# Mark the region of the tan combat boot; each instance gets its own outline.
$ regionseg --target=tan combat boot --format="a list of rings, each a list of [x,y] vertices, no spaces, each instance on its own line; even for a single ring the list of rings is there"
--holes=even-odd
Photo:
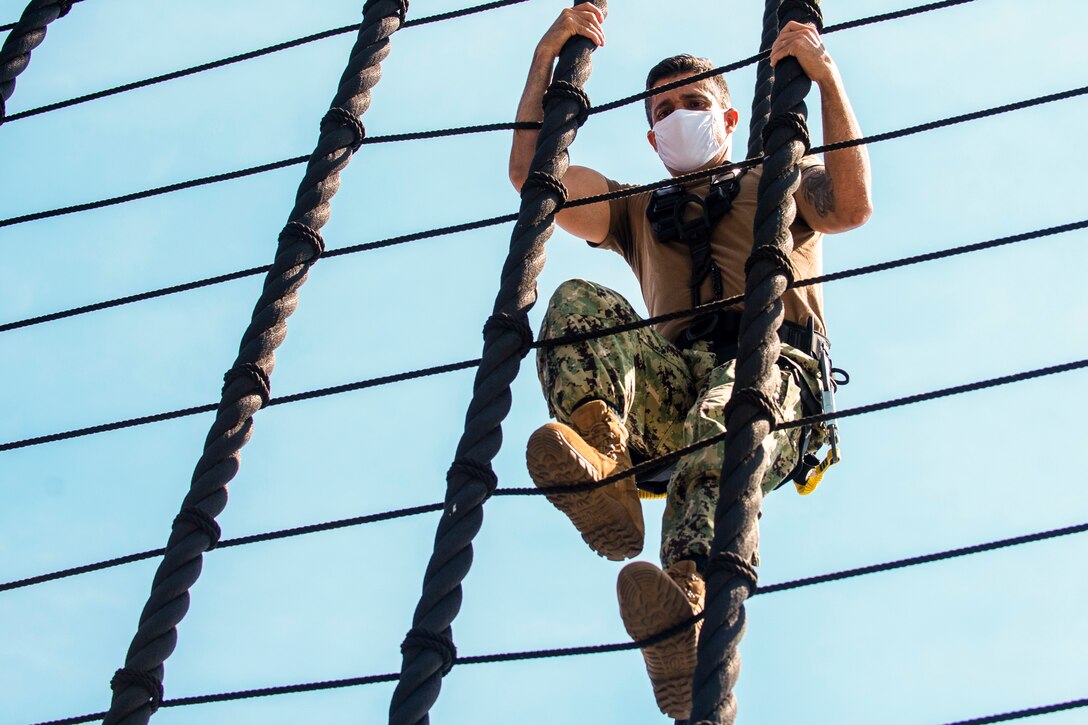
[[[647,562],[633,562],[622,569],[617,580],[617,591],[621,616],[629,635],[637,641],[670,629],[703,610],[705,595],[705,584],[693,561],[681,560],[665,571]],[[690,715],[692,694],[691,682],[696,664],[698,635],[701,628],[701,620],[692,627],[661,642],[645,647],[642,651],[657,703],[663,713],[678,720],[687,720]]]
[[[633,465],[626,446],[628,432],[614,411],[604,401],[591,401],[579,406],[571,415],[571,427],[560,423],[548,423],[530,435],[526,451],[527,467],[534,482],[540,489],[597,481]],[[617,561],[637,555],[643,548],[644,523],[635,480],[631,477],[592,491],[549,495],[548,499],[570,519],[590,548],[603,557]]]

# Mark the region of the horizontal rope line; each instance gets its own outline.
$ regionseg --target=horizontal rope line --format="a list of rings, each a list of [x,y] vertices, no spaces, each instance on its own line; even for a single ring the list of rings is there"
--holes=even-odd
[[[834,581],[839,581],[880,572],[884,572],[967,556],[1081,533],[1088,532],[1088,522],[1075,525],[988,542],[980,544],[901,559],[884,563],[855,568],[764,586],[758,587],[756,594],[767,594]]]
[[[1050,714],[1088,706],[1088,698],[1050,705],[1037,707],[1028,709],[955,722],[947,725],[984,725],[1010,721],[1039,715]]]
[[[760,52],[741,60],[690,76],[678,81],[668,83],[597,106],[590,110],[590,115],[613,110],[709,78],[744,68],[770,56],[770,50]],[[930,3],[826,26],[822,31],[823,36],[843,30],[856,28],[974,2],[976,0],[946,0]]]
[[[243,691],[163,700],[159,707],[165,708],[254,698],[267,696],[326,690],[388,682],[395,682],[400,678],[398,673],[384,674],[295,685],[272,687]],[[101,720],[108,714],[104,711],[81,716],[41,722],[33,725],[75,725]]]
[[[300,156],[250,167],[238,170],[207,176],[98,200],[7,218],[0,221],[0,227],[6,227],[29,222],[108,207],[165,194],[276,170],[304,163],[309,160],[310,156]]]
[[[1061,373],[1088,368],[1088,359],[1076,361],[1037,369],[876,403],[777,423],[771,429],[786,430],[885,410],[1029,380]],[[545,491],[535,488],[508,488],[495,490],[493,496],[521,496],[583,492],[604,487],[629,477],[642,475],[694,452],[726,441],[730,433],[726,431],[663,455],[640,463],[594,482],[550,487]]]
[[[1074,222],[980,242],[849,269],[796,281],[791,287],[797,288],[855,277],[996,248],[1003,246],[1088,228],[1088,220]],[[698,306],[601,329],[539,340],[534,343],[534,348],[548,348],[605,337],[623,332],[636,330],[679,319],[689,318],[716,311],[744,302],[744,294],[702,304]]]
[[[271,267],[261,266],[215,276],[204,279],[126,296],[16,321],[0,325],[0,333],[110,308],[222,283],[267,272]],[[813,153],[875,143],[955,124],[1069,98],[1088,93],[1087,87],[1039,97],[881,134],[813,149]],[[324,258],[332,258],[455,233],[488,227],[517,220],[517,214],[507,214],[445,227],[417,232],[374,242],[359,244],[326,252]],[[565,207],[576,207],[625,197],[677,183],[687,183],[731,170],[759,165],[762,159],[752,159],[686,175],[568,202]],[[276,163],[288,165],[305,161],[308,156]],[[258,172],[259,167],[251,167],[236,173],[246,175]],[[209,181],[196,180],[201,183],[214,183]]]
[[[14,29],[18,22],[12,22],[0,26],[0,32],[5,32]],[[84,1],[82,0],[71,0],[73,5],[77,3]]]
[[[846,270],[796,282],[794,286],[802,286],[852,277],[984,250],[1088,227],[1088,220],[1067,224],[895,260]],[[215,404],[207,404],[146,416],[24,439],[0,444],[0,452],[38,445],[194,415],[215,410]],[[533,342],[533,348],[548,348],[617,334],[647,327],[664,322],[694,316],[726,307],[744,301],[742,295],[707,303],[691,308],[602,329]],[[270,406],[358,390],[471,368],[479,364],[479,358],[411,371],[275,398],[269,401]]]
[[[362,23],[353,23],[213,61],[97,91],[12,114],[5,119],[7,123],[86,103],[90,101],[112,96],[212,70],[333,37],[359,30]],[[521,3],[528,0],[500,0],[463,9],[406,21],[401,28],[417,26],[455,18]]]
[[[227,548],[299,536],[409,517],[443,510],[443,503],[429,504],[309,525],[223,540],[219,542],[216,548]],[[158,557],[165,553],[165,548],[157,548],[97,562],[12,581],[0,583],[0,592],[8,591],[120,566],[126,564]]]
[[[244,177],[305,161],[310,157],[301,157],[266,164],[237,171],[223,173],[105,199],[7,218],[0,220],[0,228],[129,202],[195,187]],[[536,128],[540,124],[528,123],[497,123],[475,126],[395,135],[391,137],[377,137],[383,141],[369,140],[370,144],[392,140],[414,140],[482,132],[478,129],[493,130],[516,128]],[[677,82],[660,86],[650,92],[645,92],[590,110],[592,114],[637,101],[645,97],[688,84],[702,78],[743,67],[759,60],[764,53],[704,74],[698,74]],[[658,183],[662,186],[688,179],[702,178],[721,171],[710,170]],[[859,140],[854,145],[876,142],[868,139]],[[975,0],[957,0],[957,2],[972,2]],[[647,189],[660,187],[648,184]],[[722,168],[737,168],[736,164]],[[575,201],[567,206],[576,206]]]
[[[23,328],[133,303],[267,273],[272,265],[262,265],[195,281],[121,297],[0,325],[0,332]],[[419,240],[454,234],[516,221],[518,214],[509,214],[425,231],[406,234],[373,242],[359,244],[327,251],[321,256],[327,259],[366,251],[370,251]]]
[[[896,130],[825,145],[812,147],[809,151],[811,155],[878,143],[1007,113],[1088,94],[1088,86],[1081,87],[1044,95],[965,114],[957,115]],[[640,193],[665,187],[700,180],[731,171],[758,166],[764,161],[761,157],[726,164],[646,184],[573,200],[566,203],[563,208],[584,206],[634,195]]]
[[[0,444],[0,452],[53,442],[175,419],[215,411],[219,404],[206,404],[99,425]],[[268,406],[272,406],[358,390],[475,367],[481,363],[478,359],[459,362],[369,379],[352,383],[308,391],[301,393],[273,398],[268,402]]]
[[[358,30],[360,24],[356,23],[338,27],[236,55],[109,88],[13,114],[7,117],[6,122],[11,122],[134,90],[196,74],[333,37]],[[975,1],[973,0],[950,0],[946,2],[931,3],[902,10],[858,19],[826,27],[824,34],[886,21]],[[505,0],[408,21],[402,27],[422,25],[519,3],[527,0]],[[743,61],[716,69],[711,75],[719,74],[744,67],[756,62],[766,54],[759,54]],[[637,94],[605,105],[602,110],[619,107],[640,100],[645,96]],[[0,26],[0,31],[15,27],[13,23],[7,26]],[[654,94],[665,91],[661,90],[655,90]]]
[[[758,588],[751,596],[797,589],[824,583],[976,554],[1060,537],[1088,531],[1088,523],[914,557],[896,561],[795,580]],[[484,664],[607,653],[640,649],[685,631],[702,617],[701,613],[665,631],[639,641],[461,657],[455,660],[456,665]],[[394,673],[371,676],[257,689],[166,700],[161,705],[168,707],[253,698],[274,695],[326,690],[359,685],[396,681],[400,676]],[[91,715],[51,721],[37,725],[73,725],[101,718],[105,713],[96,713]],[[1000,722],[994,719],[952,724],[963,725],[967,723]]]

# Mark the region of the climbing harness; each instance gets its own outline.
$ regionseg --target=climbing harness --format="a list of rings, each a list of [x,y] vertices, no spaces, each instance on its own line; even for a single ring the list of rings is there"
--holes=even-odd
[[[721,299],[724,293],[721,274],[711,252],[711,238],[714,227],[729,212],[740,189],[740,180],[748,170],[744,167],[713,178],[705,199],[686,191],[682,185],[670,185],[654,191],[647,209],[647,217],[658,243],[681,243],[687,246],[692,259],[692,270],[689,286],[691,290],[693,307],[700,305],[700,288],[706,278],[710,277],[713,288],[713,299]],[[688,205],[695,205],[699,212],[696,216],[685,222],[683,218]]]
[[[794,482],[799,494],[808,495],[818,486],[827,470],[833,465],[841,461],[837,420],[833,419],[825,424],[829,451],[824,460],[812,467],[815,457],[806,452],[802,455]],[[825,353],[819,357],[821,394],[821,412],[828,413],[835,413],[834,392],[839,385],[849,384],[849,375],[845,371],[831,366],[830,356]],[[837,372],[841,377],[836,377]]]
[[[793,377],[801,392],[802,415],[806,417],[834,411],[834,392],[838,386],[848,384],[850,376],[844,371],[831,365],[829,338],[815,331],[814,321],[811,317],[807,325],[799,325],[785,320],[777,332],[781,342],[799,350],[817,363],[819,390],[812,390],[801,364],[786,356],[779,356],[778,365]],[[733,308],[704,316],[683,331],[676,343],[682,349],[690,349],[701,343],[707,343],[720,364],[736,357],[740,325],[741,310]],[[824,424],[826,441],[831,449],[822,461],[815,454],[813,427],[805,426],[799,432],[797,464],[779,485],[793,481],[800,495],[808,495],[817,487],[829,467],[841,460],[837,424],[833,420]]]
[[[689,282],[693,307],[701,304],[700,290],[707,277],[711,279],[714,301],[725,296],[721,273],[713,258],[711,240],[715,225],[730,212],[740,189],[740,180],[746,172],[746,167],[713,178],[705,199],[687,191],[679,183],[653,191],[646,214],[658,243],[686,245],[690,254],[692,269]],[[820,391],[812,391],[799,364],[782,356],[778,363],[793,375],[801,391],[803,415],[807,416],[834,411],[834,391],[838,383],[834,378],[829,355],[830,341],[814,329],[814,322],[811,317],[807,326],[784,321],[778,331],[781,341],[803,352],[818,363]],[[697,317],[681,334],[676,344],[683,349],[689,349],[702,340],[708,342],[719,363],[736,358],[741,314],[740,309],[732,308]],[[825,425],[826,438],[831,450],[822,461],[809,449],[814,440],[812,428],[806,425],[799,433],[797,465],[781,482],[793,481],[800,495],[808,495],[818,486],[827,470],[841,459],[837,425],[832,421]],[[647,498],[664,496],[672,466],[639,478],[640,495]],[[685,222],[684,217],[689,205],[694,205],[698,212]],[[850,378],[843,373],[843,385]]]
[[[801,390],[802,415],[809,416],[835,412],[834,392],[839,385],[849,384],[849,375],[846,371],[833,367],[829,352],[830,344],[827,338],[814,331],[814,320],[810,318],[807,328],[811,342],[810,346],[798,348],[814,359],[818,367],[817,381],[820,388],[818,399],[810,388],[798,363],[785,356],[779,358],[779,366],[790,370]],[[792,481],[800,495],[807,495],[813,492],[822,480],[825,473],[831,466],[841,461],[837,421],[833,419],[823,424],[829,451],[822,461],[814,453],[820,446],[812,446],[813,426],[806,426],[800,429],[798,444],[798,459],[794,468],[779,484],[776,490],[788,481]],[[792,324],[784,321],[784,327]]]

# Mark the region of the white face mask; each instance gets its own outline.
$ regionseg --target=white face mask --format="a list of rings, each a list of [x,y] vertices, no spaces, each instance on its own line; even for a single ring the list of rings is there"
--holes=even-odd
[[[715,133],[715,115],[722,111],[676,110],[652,126],[658,155],[667,168],[680,173],[686,173],[700,168],[716,157],[728,147],[731,141],[731,134],[727,133],[724,140],[720,144]]]

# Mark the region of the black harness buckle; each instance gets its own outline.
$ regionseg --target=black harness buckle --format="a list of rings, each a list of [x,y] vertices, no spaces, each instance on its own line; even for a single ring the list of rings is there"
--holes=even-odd
[[[714,261],[711,246],[711,238],[714,227],[732,208],[733,203],[740,190],[740,180],[746,169],[716,178],[711,184],[705,199],[687,192],[682,185],[674,184],[653,191],[647,210],[647,218],[659,243],[683,243],[688,247],[692,263],[692,270],[689,285],[694,306],[700,304],[699,288],[707,277],[711,278],[713,286],[713,299],[720,299],[724,293],[721,273]],[[684,213],[690,203],[697,206],[699,214],[687,222],[683,220]]]

